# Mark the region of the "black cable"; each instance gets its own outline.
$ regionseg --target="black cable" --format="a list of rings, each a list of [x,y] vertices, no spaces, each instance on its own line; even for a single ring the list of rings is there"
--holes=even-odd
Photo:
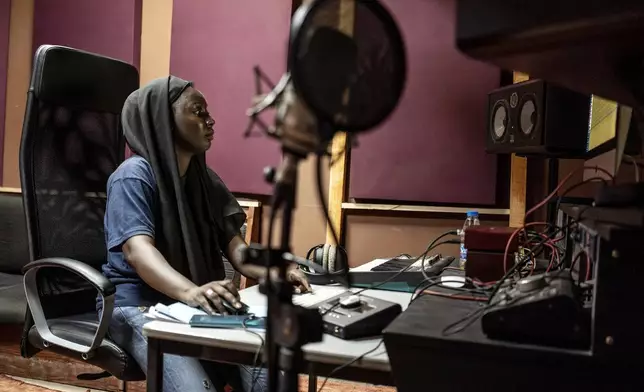
[[[361,289],[353,295],[357,295],[365,291],[375,289],[389,282],[401,274],[406,271],[417,261],[422,257],[424,261],[429,251],[444,243],[434,245],[437,240],[453,233],[455,231],[451,231],[443,234],[432,241],[421,255],[415,258],[415,260],[407,266],[390,277],[383,281],[368,287]]]
[[[569,193],[573,190],[585,184],[595,181],[600,180],[605,184],[607,183],[606,179],[602,177],[596,176],[595,176],[579,182],[574,184],[568,188],[558,196],[556,206],[556,211],[559,211],[560,206],[563,198],[565,195]]]
[[[563,227],[557,227],[557,230],[552,233],[530,249],[527,254],[523,255],[522,259],[517,263],[512,266],[498,282],[495,286],[490,296],[490,302],[498,291],[507,278],[512,275],[515,271],[524,266],[527,262],[531,260],[531,256],[538,257],[541,252],[545,247],[543,245],[554,238],[555,235],[564,230],[573,224],[573,221],[567,225]],[[535,249],[539,251],[539,253],[535,253]]]
[[[250,330],[246,324],[249,319],[245,319],[242,321],[242,325],[245,331],[252,334],[256,336],[260,339],[261,343],[255,354],[253,362],[253,375],[250,392],[252,392],[259,378],[260,372],[261,374],[261,369],[258,369],[258,360],[261,353],[265,344],[265,341],[262,335],[254,331]]]
[[[383,281],[361,289],[351,295],[359,295],[364,292],[368,290],[373,290],[378,288],[394,279],[401,274],[406,271],[416,262],[422,258],[423,262],[430,251],[436,247],[443,244],[443,243],[436,244],[438,240],[448,235],[455,235],[456,231],[452,230],[442,234],[436,238],[430,243],[422,254],[417,257],[407,266],[385,280]],[[327,314],[332,311],[340,305],[339,300],[336,304],[330,307],[322,314],[323,316]],[[444,243],[449,243],[446,240]]]
[[[510,276],[519,268],[526,264],[531,259],[531,255],[538,256],[535,252],[540,251],[544,249],[543,243],[544,244],[557,234],[572,225],[575,222],[570,222],[569,224],[563,227],[558,227],[556,231],[552,233],[538,244],[529,249],[527,254],[523,256],[521,260],[508,270],[504,276],[498,281],[489,297],[489,302],[484,306],[470,313],[466,316],[450,324],[443,329],[442,334],[445,336],[461,332],[473,323],[487,310],[497,305],[502,300],[500,299],[494,303],[492,302],[496,294],[508,278]]]
[[[453,230],[442,234],[433,241],[433,242],[429,244],[425,252],[428,253],[430,249],[433,249],[441,245],[446,244],[455,244],[460,243],[460,240],[449,240],[443,241],[439,243],[435,243],[440,239],[448,235],[457,235],[457,230]],[[431,278],[426,274],[425,265],[426,257],[423,257],[421,264],[421,272],[424,278],[427,279]]]
[[[570,267],[571,265],[571,267],[576,263],[583,253],[584,252],[579,252],[571,261]],[[562,267],[565,261],[564,259],[561,259],[559,263],[558,263],[556,267],[553,267],[553,269],[558,269]]]
[[[424,280],[419,283],[414,290],[410,298],[409,305],[422,296],[424,291],[433,286],[437,285],[450,290],[473,295],[479,295],[487,299],[488,292],[492,289],[481,287],[482,288],[454,287],[444,285],[445,282],[443,281],[441,276],[435,276]],[[465,281],[474,284],[475,282],[470,278],[465,277]],[[448,298],[450,296],[445,296]]]
[[[461,332],[471,325],[486,311],[497,306],[500,303],[504,301],[503,298],[493,303],[489,303],[469,313],[468,315],[445,327],[442,332],[443,336],[446,336]],[[528,293],[527,294],[513,298],[506,304],[509,305],[534,294]]]
[[[450,335],[461,332],[474,323],[478,318],[481,315],[487,310],[492,308],[496,306],[501,301],[497,301],[497,303],[485,305],[477,309],[470,313],[466,316],[460,319],[455,322],[450,324],[443,329],[442,334],[445,336]],[[456,327],[459,328],[452,329]]]
[[[559,261],[557,265],[551,265],[554,261],[555,254],[552,249],[548,248],[551,254],[550,259],[548,263],[549,267],[548,266],[549,270],[554,270],[558,268],[557,266],[561,265],[566,256],[566,250],[564,245],[561,245],[561,241],[549,243],[553,247]],[[528,241],[535,242],[541,240],[545,234],[531,230],[526,233],[530,236],[525,239]],[[535,271],[536,269],[536,258],[535,260]],[[554,224],[550,226],[555,227]]]
[[[375,347],[346,363],[333,369],[325,379],[320,387],[317,392],[321,392],[325,386],[328,380],[332,375],[362,359],[366,356],[376,351],[384,342],[382,339]]]

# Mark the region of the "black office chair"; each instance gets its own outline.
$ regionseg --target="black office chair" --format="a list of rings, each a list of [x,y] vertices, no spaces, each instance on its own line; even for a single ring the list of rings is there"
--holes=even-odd
[[[124,159],[125,144],[120,125],[120,112],[127,96],[138,87],[138,71],[131,64],[66,47],[45,45],[39,48],[35,55],[20,149],[20,169],[31,261],[23,270],[28,309],[21,344],[22,357],[30,357],[42,350],[50,350],[69,357],[80,358],[103,369],[103,373],[79,375],[81,379],[96,379],[112,375],[124,381],[143,380],[145,376],[133,358],[105,336],[112,316],[115,287],[99,271],[106,260],[107,251],[104,237],[103,220],[106,201],[106,184],[109,176]],[[96,311],[96,291],[103,297],[105,306],[99,318]]]

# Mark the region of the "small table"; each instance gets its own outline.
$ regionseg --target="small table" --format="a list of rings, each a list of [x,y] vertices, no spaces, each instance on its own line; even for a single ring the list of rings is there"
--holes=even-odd
[[[155,320],[144,325],[143,332],[148,340],[148,358],[147,391],[161,391],[163,376],[163,353],[201,358],[205,360],[238,364],[253,365],[255,355],[261,344],[259,337],[244,330],[193,328],[189,325]],[[381,338],[347,341],[325,334],[322,342],[305,345],[303,349],[305,362],[302,367],[309,370],[309,392],[316,392],[317,376],[326,376],[337,367],[373,349],[381,342]],[[379,349],[352,365],[333,374],[333,378],[384,385],[394,385],[388,356],[383,343]],[[398,303],[405,309],[410,299],[409,293],[374,290],[368,290],[363,294]],[[255,286],[250,288],[240,291],[241,300],[249,305],[265,306],[266,297]],[[338,287],[338,293],[342,292],[344,288]]]

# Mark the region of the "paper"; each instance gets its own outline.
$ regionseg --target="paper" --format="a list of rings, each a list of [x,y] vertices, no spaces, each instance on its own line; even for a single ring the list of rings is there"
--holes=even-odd
[[[267,306],[259,305],[249,305],[249,309],[248,312],[249,314],[253,314],[254,316],[259,318],[263,317],[267,317]]]
[[[189,324],[191,318],[195,315],[206,315],[207,313],[197,308],[192,307],[180,302],[169,305],[159,304],[150,308],[148,312],[145,314],[147,318],[158,320],[175,322]],[[249,305],[249,313],[255,315],[255,317],[267,317],[267,307],[262,305]]]
[[[144,315],[146,318],[154,320],[168,321],[173,322],[179,322],[179,321],[171,317],[163,315],[162,313],[158,312],[154,306],[153,306],[149,308],[149,309]]]
[[[176,321],[187,324],[189,323],[191,318],[195,315],[206,315],[206,312],[196,308],[191,307],[181,302],[177,302],[168,306],[161,304],[157,304],[154,308],[155,312],[159,313],[163,316],[168,317]]]

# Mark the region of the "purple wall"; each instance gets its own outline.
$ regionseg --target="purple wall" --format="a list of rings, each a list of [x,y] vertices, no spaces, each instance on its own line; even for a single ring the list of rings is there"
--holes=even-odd
[[[119,59],[130,63],[138,67],[140,60],[141,10],[141,0],[35,0],[33,50],[44,44],[53,44],[67,46]]]
[[[269,194],[272,190],[263,180],[262,167],[279,163],[280,156],[278,143],[262,135],[244,140],[243,134],[248,122],[245,112],[248,108],[255,90],[253,67],[258,64],[275,84],[285,70],[291,11],[291,1],[280,0],[226,1],[200,0],[174,0],[170,73],[195,82],[195,87],[202,91],[208,100],[211,113],[216,120],[214,144],[207,154],[208,165],[219,174],[233,192],[260,194]]]
[[[383,124],[371,133],[358,137],[359,146],[351,151],[350,197],[355,198],[428,202],[441,203],[493,204],[495,200],[496,174],[496,156],[485,154],[487,93],[500,85],[500,73],[499,69],[465,58],[455,47],[455,0],[384,0],[403,32],[408,58],[408,77],[405,94],[395,113]]]
[[[11,0],[0,0],[0,186],[2,182],[3,171],[2,169],[3,163],[3,154],[4,150],[3,146],[4,138],[5,114],[6,100],[7,75],[8,67],[8,59],[10,23],[10,18]]]

